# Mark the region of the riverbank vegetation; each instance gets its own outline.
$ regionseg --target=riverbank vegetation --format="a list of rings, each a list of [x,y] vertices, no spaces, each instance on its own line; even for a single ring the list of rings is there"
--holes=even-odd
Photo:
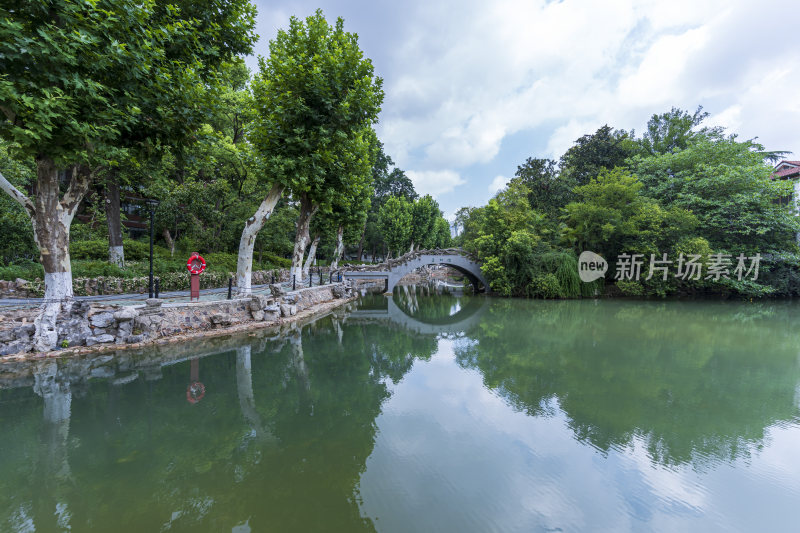
[[[774,163],[783,153],[768,151],[753,140],[743,141],[719,128],[705,127],[702,107],[693,113],[675,109],[652,116],[642,136],[605,126],[578,139],[559,161],[530,158],[518,167],[515,177],[483,207],[460,209],[456,217],[457,243],[483,260],[483,270],[495,291],[508,296],[568,298],[604,292],[637,296],[689,294],[758,297],[767,295],[784,297],[800,295],[796,234],[800,230],[792,196],[791,182],[771,179]],[[610,263],[604,289],[601,280],[589,285],[578,278],[577,256],[588,249],[602,256]],[[640,279],[614,279],[621,254],[641,254],[642,262]],[[749,259],[760,253],[760,275],[740,279],[733,274],[740,254]],[[703,268],[701,277],[675,275],[680,254],[687,258],[695,254]],[[705,276],[714,257],[730,258],[727,277]],[[667,279],[657,270],[649,277],[651,255],[662,261],[667,253]]]
[[[300,280],[318,256],[335,267],[348,250],[360,261],[368,249],[370,260],[422,246],[450,246],[449,227],[431,196],[419,198],[409,179],[393,163],[373,130],[383,99],[382,81],[360,49],[357,36],[345,30],[342,18],[330,24],[320,10],[303,20],[292,17],[287,28],[280,30],[253,74],[243,61],[258,37],[254,32],[256,9],[248,0],[224,0],[213,5],[175,0],[168,3],[101,0],[91,3],[56,1],[45,7],[33,3],[0,12],[0,187],[5,192],[0,199],[0,277],[44,277],[46,305],[36,323],[37,350],[52,348],[58,314],[74,294],[72,275],[134,277],[142,275],[142,254],[153,219],[156,237],[155,269],[157,275],[185,273],[183,261],[192,250],[205,254],[211,270],[235,271],[238,293],[249,294],[253,269],[289,266]],[[402,215],[396,220],[386,218],[390,208]]]
[[[258,37],[254,33],[256,9],[248,0],[223,0],[212,5],[176,0],[169,3],[101,0],[93,3],[52,1],[46,9],[35,3],[0,11],[0,189],[0,277],[43,277],[47,303],[36,326],[42,351],[55,339],[56,316],[73,295],[72,275],[140,277],[151,218],[156,232],[155,274],[182,273],[185,255],[196,250],[209,257],[209,268],[235,273],[238,293],[249,294],[253,270],[289,265],[297,279],[303,279],[317,258],[335,266],[344,258],[375,261],[418,249],[451,247],[451,228],[433,197],[418,195],[406,173],[396,167],[374,131],[384,96],[383,83],[341,18],[330,24],[320,11],[279,31],[254,74],[243,62]],[[558,161],[531,158],[520,165],[514,179],[483,207],[462,209],[455,218],[460,231],[456,242],[479,257],[494,290],[504,295],[553,298],[597,295],[603,287],[579,282],[575,266],[578,251],[591,248],[614,264],[614,254],[698,254],[706,264],[714,254],[762,254],[767,260],[758,281],[724,279],[619,281],[613,288],[625,294],[723,293],[747,296],[794,295],[798,290],[796,224],[785,199],[791,195],[787,183],[771,180],[769,164],[778,154],[701,124],[707,114],[675,110],[652,117],[643,136],[606,126],[579,139]]]

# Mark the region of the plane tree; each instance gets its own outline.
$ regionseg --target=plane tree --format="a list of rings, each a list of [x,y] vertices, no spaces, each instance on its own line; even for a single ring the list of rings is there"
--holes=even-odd
[[[48,3],[30,2],[0,7],[0,138],[9,143],[15,159],[36,161],[35,194],[26,194],[0,174],[0,188],[23,207],[30,219],[45,275],[45,304],[36,320],[35,349],[42,351],[53,348],[57,340],[56,317],[73,297],[69,244],[70,225],[82,201],[101,170],[124,155],[125,148],[155,132],[186,134],[203,114],[194,98],[203,81],[212,77],[217,63],[233,54],[248,52],[252,46],[255,9],[245,0],[223,0],[213,5],[185,2],[165,4],[149,0],[99,0],[92,2],[57,0]]]
[[[259,60],[260,72],[254,77],[253,90],[257,114],[250,138],[264,165],[263,179],[271,188],[254,215],[246,221],[240,242],[237,269],[237,286],[240,294],[250,293],[253,250],[258,232],[269,217],[286,188],[299,205],[291,272],[300,276],[303,257],[309,237],[309,226],[314,212],[327,202],[331,192],[342,188],[350,176],[341,172],[343,152],[365,128],[376,122],[383,98],[382,80],[374,75],[372,63],[359,48],[357,35],[344,31],[344,20],[340,18],[331,27],[320,9],[303,21],[292,16],[288,29],[279,31],[277,37],[270,42],[270,57]]]

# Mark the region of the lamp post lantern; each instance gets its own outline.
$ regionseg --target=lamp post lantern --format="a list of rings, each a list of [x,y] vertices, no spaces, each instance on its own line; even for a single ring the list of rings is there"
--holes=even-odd
[[[149,298],[154,298],[153,268],[153,252],[154,230],[154,219],[155,209],[158,205],[160,201],[153,199],[147,199],[145,202],[148,207],[150,215],[150,242],[149,265],[149,282],[148,286]]]

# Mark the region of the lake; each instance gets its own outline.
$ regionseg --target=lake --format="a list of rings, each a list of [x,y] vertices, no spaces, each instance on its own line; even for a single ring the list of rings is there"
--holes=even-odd
[[[521,532],[525,531],[799,531],[800,525],[800,305],[790,302],[628,301],[624,300],[540,301],[500,299],[427,286],[397,288],[392,298],[366,294],[358,303],[300,326],[101,356],[0,365],[0,531],[233,531]]]

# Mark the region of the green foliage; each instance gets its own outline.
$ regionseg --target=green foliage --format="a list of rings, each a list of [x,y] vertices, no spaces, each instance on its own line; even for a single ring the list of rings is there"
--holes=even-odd
[[[258,113],[250,138],[267,168],[270,179],[290,188],[296,195],[309,194],[315,203],[321,203],[329,190],[344,188],[351,175],[337,172],[343,156],[353,149],[354,136],[363,134],[364,129],[376,121],[383,97],[382,80],[374,76],[371,61],[363,57],[356,35],[344,31],[341,17],[332,28],[325,19],[320,9],[303,21],[292,16],[289,29],[279,31],[277,36],[270,44],[270,56],[260,60],[260,71],[253,82],[253,93]]]
[[[73,260],[107,260],[109,256],[109,245],[107,240],[89,240],[85,241],[74,241],[70,242],[70,254]],[[123,243],[126,260],[131,261],[140,261],[149,258],[149,243],[141,241],[137,241],[124,238]]]
[[[609,261],[608,280],[616,277],[616,259],[621,253],[641,254],[641,274],[639,282],[622,281],[616,285],[619,294],[663,297],[674,293],[699,295],[708,294],[749,298],[770,295],[792,296],[800,293],[795,235],[800,231],[800,222],[785,201],[792,194],[791,183],[771,179],[772,168],[766,163],[781,155],[751,141],[739,142],[734,134],[726,137],[721,129],[699,127],[706,115],[700,108],[693,114],[674,108],[666,113],[652,116],[643,139],[633,139],[633,134],[606,126],[577,140],[561,159],[559,170],[552,160],[528,158],[505,188],[481,208],[463,208],[456,213],[455,223],[460,232],[455,242],[480,258],[492,287],[501,294],[542,297],[588,297],[603,293],[603,279],[590,283],[578,282],[576,265],[567,264],[581,251],[592,250]],[[711,254],[730,254],[734,262],[740,253],[748,257],[762,253],[760,279],[705,279]],[[681,255],[699,255],[704,277],[698,280],[676,279],[676,263]],[[648,281],[651,255],[660,260],[665,253],[672,262],[666,280],[656,269]],[[566,254],[557,265],[544,258],[561,250]],[[558,286],[547,275],[555,276]]]
[[[0,264],[7,264],[13,261],[38,258],[39,254],[33,239],[33,233],[30,218],[22,206],[6,194],[0,194],[0,243]],[[13,185],[22,191],[35,181],[35,170],[32,160],[19,161],[10,157],[8,144],[0,140],[0,173]]]
[[[639,144],[644,155],[649,156],[671,153],[687,148],[692,141],[699,135],[707,135],[718,136],[722,134],[722,128],[714,128],[710,129],[705,127],[697,131],[692,131],[708,117],[709,113],[703,111],[700,105],[693,114],[675,107],[668,112],[660,114],[654,114],[648,122],[646,130]]]
[[[411,205],[405,198],[392,196],[385,201],[378,215],[378,224],[390,251],[395,253],[398,256],[406,252],[410,238],[412,227],[412,218]]]
[[[615,167],[624,165],[626,159],[636,152],[637,146],[630,133],[623,130],[616,130],[605,124],[593,134],[587,134],[576,140],[574,144],[560,159],[561,177],[579,185],[586,185],[603,170],[609,170]]]
[[[643,296],[645,293],[645,289],[639,281],[631,280],[618,280],[615,284],[622,294],[629,296]]]
[[[528,287],[528,295],[535,298],[550,299],[562,297],[562,288],[556,276],[551,273],[547,273],[547,274],[535,276],[531,281]]]
[[[611,171],[604,171],[589,183],[576,189],[578,200],[567,205],[564,211],[564,219],[567,225],[565,236],[579,250],[591,250],[613,260],[620,253],[642,253],[648,255],[671,251],[679,238],[693,232],[699,221],[688,211],[679,207],[664,209],[656,201],[643,195],[641,182],[622,169],[615,169]]]
[[[570,173],[559,174],[556,161],[548,159],[528,158],[524,164],[519,166],[512,181],[518,181],[528,189],[528,199],[530,207],[551,217],[557,217],[560,213],[560,209],[567,205],[574,197],[573,189],[576,183],[570,176]]]
[[[452,238],[450,230],[450,225],[444,217],[439,217],[435,222],[434,227],[435,239],[434,247],[441,249],[451,247],[452,243]]]
[[[416,247],[423,249],[429,249],[434,247],[436,243],[436,237],[435,228],[436,220],[442,216],[437,202],[428,194],[414,201],[411,207],[411,213],[412,215],[410,237],[411,243]]]
[[[109,0],[82,2],[61,0],[47,3],[26,2],[13,9],[0,8],[0,55],[3,59],[3,71],[0,75],[0,108],[7,119],[0,122],[0,137],[17,143],[16,153],[30,157],[48,157],[61,169],[80,162],[106,162],[114,159],[118,149],[133,140],[125,136],[134,133],[143,139],[162,133],[188,132],[196,122],[195,87],[222,60],[234,54],[249,52],[255,39],[253,31],[255,10],[246,0],[230,0],[217,3],[212,7],[202,3],[181,2],[179,6],[161,5],[153,1]]]
[[[72,272],[74,278],[124,277],[130,277],[133,272],[127,272],[123,269],[107,261],[108,252],[106,243],[106,260],[86,260],[73,262]]]
[[[6,266],[0,266],[0,280],[8,280],[12,281],[18,278],[24,279],[30,281],[36,279],[43,279],[44,275],[43,267],[39,263],[28,260],[26,261],[19,261],[15,263],[11,263]]]
[[[716,138],[698,135],[686,149],[647,158],[637,157],[630,161],[633,171],[644,185],[648,194],[660,199],[663,205],[683,208],[691,211],[698,219],[701,235],[706,238],[714,249],[723,249],[735,254],[795,250],[794,235],[800,228],[797,219],[781,199],[792,194],[790,182],[770,179],[771,168],[764,163],[763,147],[750,142],[739,142],[733,138]]]

